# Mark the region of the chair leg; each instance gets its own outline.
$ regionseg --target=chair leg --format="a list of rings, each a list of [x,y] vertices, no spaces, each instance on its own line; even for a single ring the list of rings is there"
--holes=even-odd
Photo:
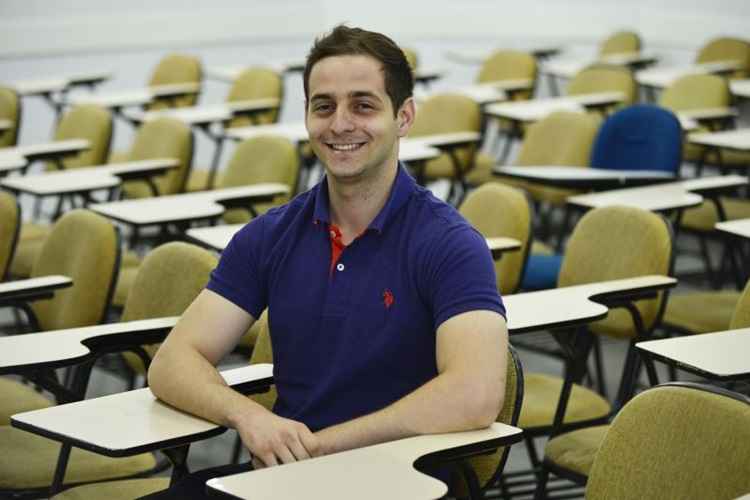
[[[537,482],[534,495],[534,500],[543,500],[547,498],[547,493],[546,489],[548,480],[548,476],[549,474],[543,464],[537,475]]]
[[[718,284],[713,266],[710,258],[707,239],[704,235],[699,235],[698,238],[701,252],[704,264],[704,267],[707,278],[711,287],[718,290]]]
[[[598,391],[603,397],[607,398],[607,392],[605,376],[603,364],[601,341],[599,337],[595,336],[593,340],[593,356],[597,381]]]

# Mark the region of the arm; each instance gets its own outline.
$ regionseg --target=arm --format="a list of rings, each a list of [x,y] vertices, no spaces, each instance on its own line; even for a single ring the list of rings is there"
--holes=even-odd
[[[304,424],[278,417],[250,399],[228,387],[214,366],[230,351],[255,320],[250,314],[223,297],[209,290],[204,290],[187,309],[156,354],[148,372],[149,385],[155,396],[173,406],[221,425],[236,429],[251,453],[267,465],[304,459],[317,452],[316,439]]]
[[[502,407],[504,396],[507,356],[507,329],[505,321],[501,315],[492,311],[476,310],[456,315],[442,323],[438,328],[436,353],[438,376],[411,393],[380,411],[318,431],[320,454],[326,454],[421,434],[449,432],[482,428],[494,422]]]

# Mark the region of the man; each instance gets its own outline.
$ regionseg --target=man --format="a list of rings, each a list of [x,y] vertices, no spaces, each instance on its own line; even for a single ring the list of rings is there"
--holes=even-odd
[[[340,26],[316,42],[309,55],[304,75],[307,129],[314,152],[325,167],[326,176],[320,184],[287,204],[253,220],[232,239],[207,287],[189,307],[157,353],[149,371],[149,385],[156,396],[177,407],[237,430],[256,467],[272,466],[409,436],[486,427],[495,420],[502,405],[506,364],[507,334],[502,303],[496,288],[491,257],[483,238],[450,207],[417,185],[398,162],[398,138],[406,136],[414,120],[413,77],[403,54],[394,42],[381,34]],[[227,387],[214,367],[267,306],[274,353],[274,375],[278,398],[273,413]]]

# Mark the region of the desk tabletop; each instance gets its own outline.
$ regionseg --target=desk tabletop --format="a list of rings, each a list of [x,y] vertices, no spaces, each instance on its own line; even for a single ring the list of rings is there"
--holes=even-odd
[[[90,205],[89,209],[114,220],[133,225],[141,226],[193,221],[217,217],[224,213],[225,208],[221,203],[240,201],[251,202],[255,199],[265,199],[289,192],[288,186],[278,183],[258,183],[258,184],[191,193],[180,194],[96,204]]]
[[[481,137],[480,132],[468,131],[432,134],[414,137],[408,137],[402,141],[417,144],[421,144],[438,148],[447,148],[467,145],[480,141]]]
[[[742,329],[696,335],[689,335],[664,339],[646,341],[637,343],[636,347],[651,354],[655,358],[674,363],[681,368],[712,378],[723,379],[746,377],[750,377],[750,327]]]
[[[225,136],[232,139],[240,141],[260,136],[271,135],[276,135],[284,137],[294,143],[299,143],[308,141],[308,133],[303,121],[298,122],[280,123],[241,127],[234,127],[225,130]]]
[[[226,429],[218,425],[175,409],[156,399],[149,389],[145,388],[48,408],[14,415],[11,420],[13,426],[62,442],[67,442],[84,449],[112,457],[125,456],[172,447],[220,434]],[[258,388],[268,387],[272,382],[272,364],[258,364],[220,372],[229,385],[243,392],[249,392]]]
[[[68,287],[72,285],[72,279],[66,276],[54,275],[47,276],[0,283],[0,301],[4,300],[27,297],[45,293],[56,289]]]
[[[654,63],[659,59],[653,54],[634,52],[628,52],[626,53],[615,53],[606,55],[599,58],[586,62],[576,59],[561,60],[559,59],[548,60],[541,64],[540,71],[543,73],[563,78],[571,78],[579,72],[589,66],[595,64],[604,64],[618,66],[636,67]]]
[[[497,85],[491,84],[478,84],[476,85],[465,86],[433,91],[415,90],[415,96],[418,101],[423,101],[433,96],[447,93],[456,94],[460,94],[468,97],[481,105],[504,101],[508,98],[505,91]]]
[[[112,78],[114,72],[110,71],[87,71],[85,72],[79,72],[67,75],[68,86],[91,85],[101,83]]]
[[[27,166],[28,162],[24,156],[22,155],[14,148],[10,151],[6,151],[5,147],[0,150],[0,175],[11,171],[23,169]]]
[[[461,64],[479,65],[492,56],[495,50],[477,49],[452,49],[444,52],[444,56],[448,59]],[[531,53],[535,58],[542,59],[550,57],[561,52],[563,48],[559,45],[540,45],[536,46],[519,47],[518,50]],[[498,50],[502,49],[501,45]]]
[[[729,82],[730,90],[732,94],[738,97],[750,99],[750,79],[745,79],[741,80],[733,80]]]
[[[408,500],[441,498],[447,491],[447,487],[443,482],[414,470],[414,462],[422,457],[433,454],[451,456],[473,448],[489,450],[518,441],[522,433],[521,429],[495,422],[489,428],[472,431],[418,436],[361,448],[285,465],[211,479],[206,483],[210,488],[238,498],[287,500],[297,500],[302,498],[355,499],[361,500],[400,499]]]
[[[620,189],[588,194],[576,195],[567,198],[567,203],[578,207],[591,208],[614,205],[620,205],[631,206],[653,211],[666,211],[691,207],[700,205],[703,201],[703,196],[688,191],[678,182],[642,187]]]
[[[191,125],[202,125],[229,120],[232,116],[238,113],[255,111],[259,112],[279,108],[279,98],[268,98],[230,102],[221,104],[169,109],[145,112],[141,110],[130,110],[125,112],[125,116],[129,119],[136,122],[143,122],[166,116],[180,120]]]
[[[121,341],[125,337],[131,338],[133,346],[161,341],[176,323],[179,317],[168,317],[135,321],[98,325],[94,326],[10,336],[0,337],[0,374],[17,373],[26,368],[41,369],[70,365],[81,361],[89,357],[100,343]]]
[[[675,179],[669,172],[654,170],[624,170],[604,169],[585,167],[563,166],[495,166],[493,170],[494,175],[522,179],[545,185],[551,185],[559,187],[573,187],[589,189],[604,189],[669,181]]]
[[[68,85],[68,80],[63,77],[58,77],[56,78],[46,78],[21,80],[9,83],[9,86],[15,90],[20,96],[28,96],[48,94],[55,92],[59,92],[65,89]]]
[[[52,142],[18,146],[0,149],[0,153],[6,152],[20,154],[30,161],[48,158],[60,157],[77,154],[82,151],[87,150],[90,146],[89,141],[84,139],[67,139],[69,140],[54,141]]]
[[[687,138],[692,143],[705,146],[718,147],[744,151],[750,150],[750,128],[744,128],[717,132],[703,133],[696,133]]]
[[[742,66],[738,61],[730,60],[681,66],[654,67],[636,72],[635,77],[637,82],[641,85],[656,88],[662,88],[667,87],[681,77],[690,74],[707,74],[714,73],[719,74],[734,71]]]
[[[435,147],[418,140],[413,140],[405,138],[400,140],[399,149],[399,160],[407,163],[424,161],[433,159],[438,157],[441,155],[441,151]]]
[[[552,112],[561,111],[581,111],[587,107],[605,106],[621,102],[626,97],[620,92],[601,92],[599,93],[583,94],[568,96],[498,103],[489,105],[484,108],[484,112],[490,115],[522,122],[531,122],[540,120]]]
[[[722,222],[718,222],[715,226],[717,230],[737,236],[750,239],[750,217],[745,219],[739,219]]]

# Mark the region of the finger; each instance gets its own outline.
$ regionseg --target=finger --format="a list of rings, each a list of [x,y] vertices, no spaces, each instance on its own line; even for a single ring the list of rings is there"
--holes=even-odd
[[[305,460],[310,458],[310,455],[300,440],[297,439],[288,444],[290,450],[294,456],[297,461]]]
[[[274,453],[269,453],[256,457],[261,460],[265,467],[270,467],[278,465],[278,462]]]
[[[281,462],[281,463],[286,464],[296,462],[295,456],[293,454],[286,445],[280,445],[275,451],[276,455]]]
[[[259,459],[257,457],[253,457],[252,460],[252,465],[254,469],[261,469],[265,468],[265,464]]]
[[[319,444],[319,438],[308,430],[306,429],[299,433],[299,437],[302,444],[310,457],[317,457],[323,455],[322,451]]]

